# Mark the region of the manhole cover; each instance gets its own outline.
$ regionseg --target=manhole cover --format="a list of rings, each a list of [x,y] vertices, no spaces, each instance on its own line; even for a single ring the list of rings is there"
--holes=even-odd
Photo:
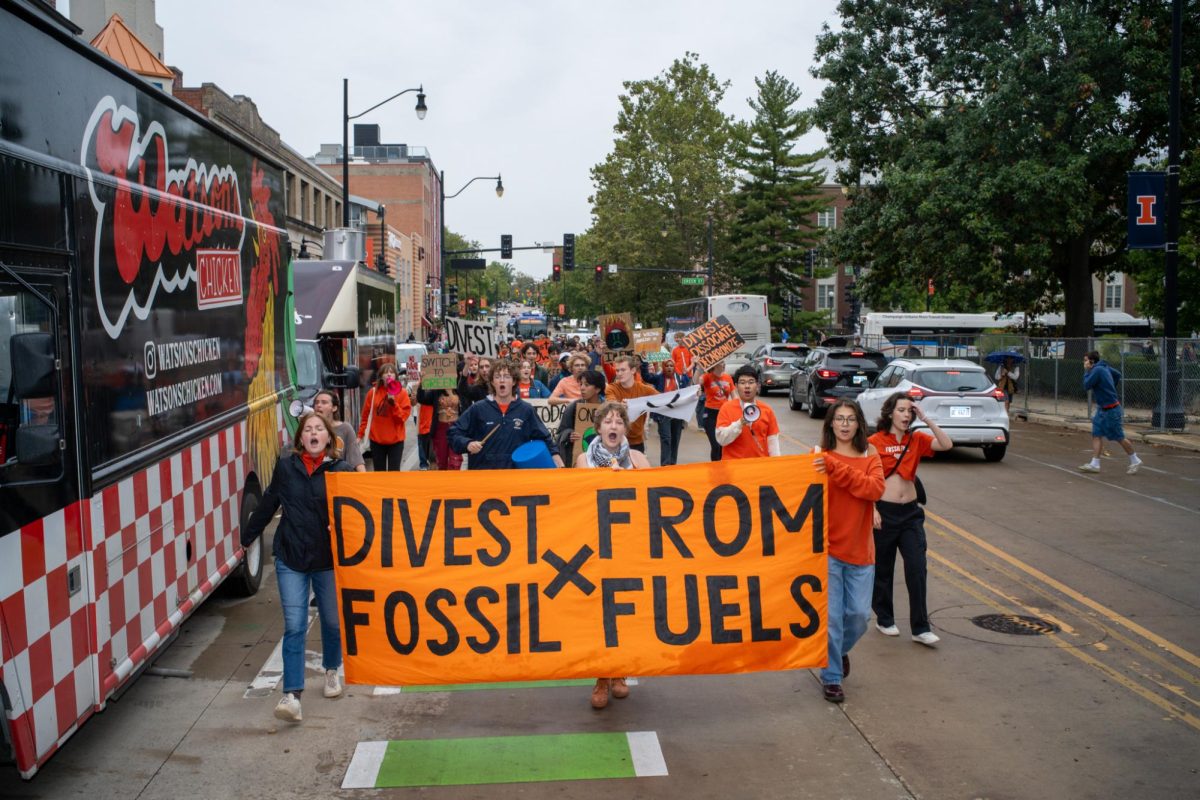
[[[1015,635],[1033,636],[1054,633],[1060,631],[1058,626],[1046,620],[1036,617],[1011,614],[986,614],[971,618],[971,622],[978,627],[994,632]]]

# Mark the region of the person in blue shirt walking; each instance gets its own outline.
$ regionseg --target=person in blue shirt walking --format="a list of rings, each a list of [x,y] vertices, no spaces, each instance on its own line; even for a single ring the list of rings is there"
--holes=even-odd
[[[561,468],[563,464],[557,444],[530,404],[516,395],[514,390],[521,376],[518,363],[505,359],[494,364],[490,377],[490,393],[483,399],[472,404],[453,424],[448,433],[451,448],[456,452],[469,454],[468,469],[514,469],[512,454],[521,445],[535,439],[545,443],[556,465]]]
[[[1098,351],[1093,350],[1084,355],[1084,388],[1091,391],[1096,407],[1092,422],[1092,460],[1078,467],[1081,472],[1100,473],[1100,457],[1105,439],[1118,442],[1130,458],[1127,474],[1133,475],[1137,473],[1142,463],[1123,429],[1123,414],[1116,387],[1121,378],[1120,373],[1102,360]]]

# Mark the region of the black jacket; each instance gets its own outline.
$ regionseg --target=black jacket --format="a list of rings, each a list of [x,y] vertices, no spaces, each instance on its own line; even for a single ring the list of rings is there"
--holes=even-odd
[[[352,472],[353,468],[340,459],[326,460],[309,476],[300,455],[290,452],[280,458],[266,492],[241,534],[241,545],[247,546],[260,536],[281,505],[284,511],[274,536],[273,554],[292,570],[306,572],[333,569],[325,477],[328,472]]]

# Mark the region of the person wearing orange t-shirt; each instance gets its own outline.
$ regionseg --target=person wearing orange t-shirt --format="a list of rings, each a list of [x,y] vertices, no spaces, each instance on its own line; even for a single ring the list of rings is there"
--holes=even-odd
[[[700,376],[701,393],[704,399],[704,411],[702,424],[710,444],[710,461],[717,461],[722,459],[722,448],[715,435],[717,417],[723,404],[734,395],[734,381],[725,371],[725,362],[721,361],[713,365]]]
[[[876,567],[872,605],[876,615],[876,628],[886,636],[899,636],[893,609],[893,586],[896,551],[903,557],[905,581],[909,598],[912,641],[932,647],[940,640],[932,631],[926,604],[927,581],[925,515],[919,502],[915,481],[919,459],[932,456],[933,452],[950,450],[953,445],[948,435],[926,416],[923,410],[906,393],[898,392],[884,400],[875,434],[868,439],[879,453],[884,469],[886,483],[883,497],[876,502],[875,525]],[[914,419],[920,419],[932,434],[910,430]]]
[[[655,388],[637,380],[637,364],[635,356],[621,355],[613,363],[615,380],[607,384],[606,400],[621,402],[627,399],[658,394]],[[627,434],[630,447],[640,452],[645,453],[644,432],[647,416],[646,414],[629,424]]]
[[[844,701],[843,681],[850,673],[849,652],[866,631],[870,620],[875,570],[875,551],[872,531],[874,510],[873,503],[882,497],[885,485],[882,465],[876,448],[868,442],[865,418],[856,402],[842,397],[827,410],[814,467],[827,476],[827,498],[826,537],[828,558],[827,601],[828,665],[819,673],[825,699],[836,703]]]
[[[722,447],[721,459],[753,458],[780,455],[779,426],[773,410],[768,406],[755,403],[759,390],[759,380],[756,372],[752,366],[746,364],[735,372],[736,396],[724,403],[717,414],[714,433],[717,441]],[[747,418],[747,408],[751,406],[758,411],[753,418]]]

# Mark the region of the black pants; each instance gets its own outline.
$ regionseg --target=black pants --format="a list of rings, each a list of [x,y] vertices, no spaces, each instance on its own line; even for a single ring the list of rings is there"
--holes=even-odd
[[[722,447],[717,440],[715,432],[719,409],[705,408],[703,427],[710,443],[710,461],[720,461],[722,456]]]
[[[631,443],[629,446],[631,450],[635,450],[645,454],[645,446],[644,442],[635,444]]]
[[[911,633],[916,635],[930,630],[926,601],[927,580],[925,518],[924,511],[916,501],[901,504],[879,501],[875,504],[882,521],[882,527],[874,531],[876,554],[874,586],[872,605],[878,624],[885,627],[894,625],[893,591],[895,560],[898,549],[903,561],[904,575],[909,601]]]
[[[672,465],[677,463],[679,446],[685,421],[661,415],[654,415],[658,425],[660,444],[660,466]]]
[[[371,441],[371,452],[374,471],[400,471],[405,442],[403,440],[391,445],[386,445]]]

